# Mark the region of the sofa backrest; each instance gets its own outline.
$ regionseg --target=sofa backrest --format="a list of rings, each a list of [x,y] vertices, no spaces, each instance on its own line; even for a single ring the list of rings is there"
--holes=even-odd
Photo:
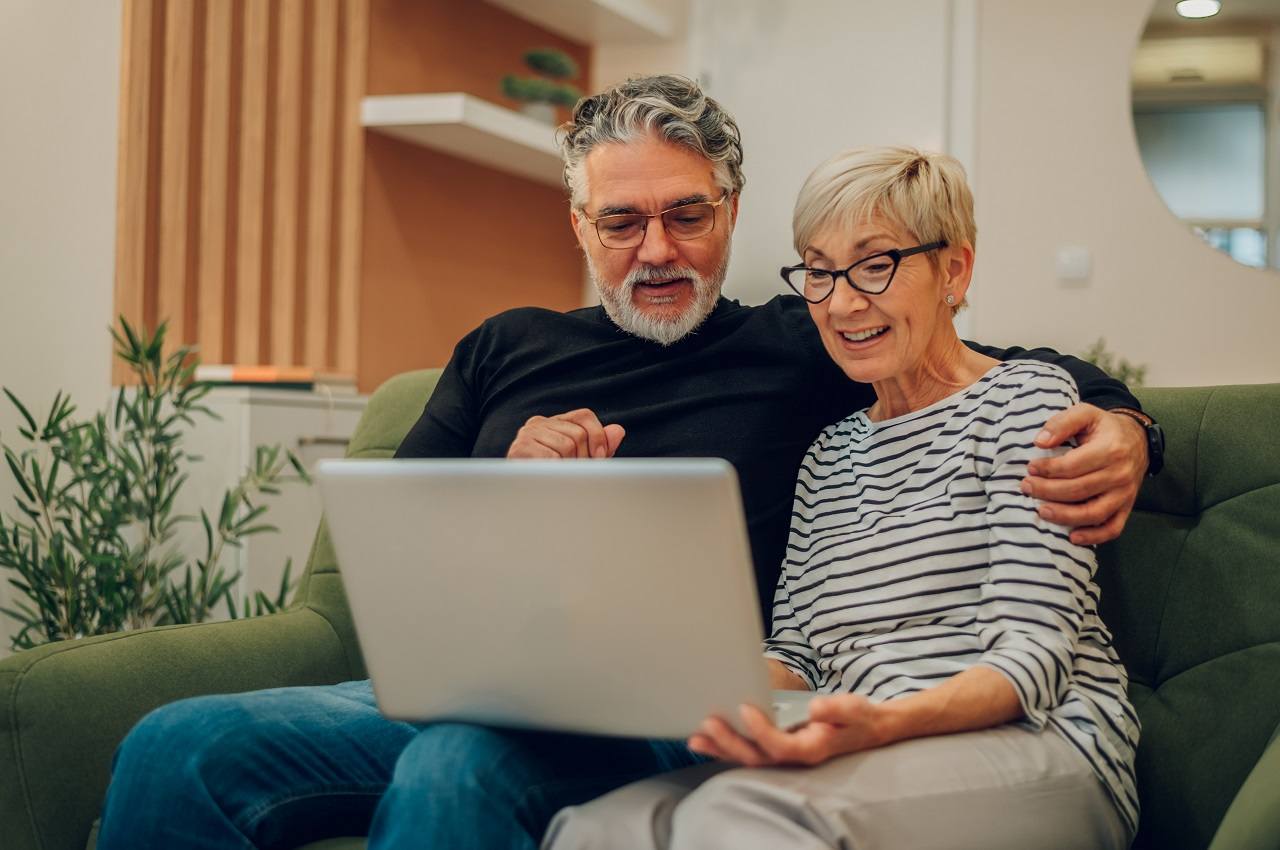
[[[373,393],[348,446],[347,458],[385,458],[393,456],[403,438],[421,415],[427,399],[434,388],[441,370],[431,369],[399,374],[387,381]],[[347,651],[349,678],[358,679],[367,676],[356,637],[338,567],[336,556],[326,526],[323,520],[317,532],[308,563],[295,596],[295,604],[306,605],[323,615],[335,629]]]
[[[1143,726],[1136,764],[1143,817],[1135,848],[1205,848],[1231,801],[1280,723],[1280,434],[1280,385],[1145,390],[1138,393],[1146,410],[1161,422],[1167,436],[1166,469],[1144,486],[1123,537],[1100,549],[1101,612],[1131,677],[1131,695]]]

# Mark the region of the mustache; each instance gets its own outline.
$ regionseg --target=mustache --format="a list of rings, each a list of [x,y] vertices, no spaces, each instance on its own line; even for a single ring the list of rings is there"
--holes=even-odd
[[[702,278],[695,269],[685,266],[669,265],[660,267],[648,266],[642,266],[631,271],[623,281],[623,287],[630,288],[636,284],[662,280],[669,280],[677,278],[687,278],[697,284],[701,284]]]

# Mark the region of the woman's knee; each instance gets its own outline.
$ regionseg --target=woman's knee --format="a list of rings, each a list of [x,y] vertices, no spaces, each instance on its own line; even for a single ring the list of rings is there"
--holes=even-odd
[[[822,837],[826,830],[815,824],[807,811],[808,803],[804,795],[790,792],[783,785],[773,783],[748,770],[733,770],[714,776],[683,800],[674,812],[669,850],[710,850],[751,846],[767,846],[787,850],[832,847]]]
[[[586,803],[561,809],[551,822],[542,845],[543,850],[660,850],[670,843],[672,813],[694,785],[681,781],[682,775],[691,772],[686,770],[634,782]]]

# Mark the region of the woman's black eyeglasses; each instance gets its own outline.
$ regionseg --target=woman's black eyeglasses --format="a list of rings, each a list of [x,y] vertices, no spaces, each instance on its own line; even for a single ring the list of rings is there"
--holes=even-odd
[[[890,285],[902,260],[910,256],[947,247],[947,241],[940,240],[906,249],[891,249],[868,256],[842,270],[820,269],[800,265],[785,267],[780,270],[781,276],[790,288],[810,303],[820,303],[830,296],[834,290],[836,278],[844,277],[853,288],[865,293],[874,295],[883,293]]]

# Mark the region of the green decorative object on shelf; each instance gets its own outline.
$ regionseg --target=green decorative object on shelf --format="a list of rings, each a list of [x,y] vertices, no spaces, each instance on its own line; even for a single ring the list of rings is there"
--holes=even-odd
[[[503,94],[528,106],[539,106],[543,105],[573,107],[582,96],[580,89],[565,81],[577,77],[579,70],[577,64],[564,52],[551,48],[536,48],[526,52],[523,57],[527,67],[541,76],[530,77],[504,76],[501,85]],[[554,112],[549,115],[539,115],[545,119],[554,121]]]
[[[1105,339],[1100,338],[1081,354],[1081,358],[1097,366],[1102,370],[1131,388],[1138,388],[1144,385],[1148,367],[1144,365],[1134,364],[1118,356],[1107,349]]]
[[[69,397],[59,391],[43,423],[6,387],[3,391],[21,418],[18,432],[29,446],[21,450],[0,439],[7,466],[19,490],[14,497],[22,518],[0,516],[0,568],[15,573],[7,580],[22,596],[2,611],[22,626],[11,642],[14,649],[26,649],[48,642],[168,624],[205,622],[224,604],[231,618],[268,614],[284,607],[290,588],[290,563],[274,599],[259,591],[238,610],[232,593],[240,572],[228,573],[220,562],[227,547],[239,547],[248,536],[277,529],[262,522],[268,506],[256,503],[261,495],[278,493],[283,473],[290,467],[307,483],[311,479],[297,457],[278,446],[257,446],[254,463],[225,494],[213,517],[202,508],[198,517],[175,514],[175,499],[188,478],[187,464],[199,460],[183,451],[184,426],[194,425],[198,415],[218,418],[202,401],[212,386],[192,380],[197,363],[192,349],[184,346],[164,356],[165,323],[151,334],[120,319],[120,329],[112,329],[116,353],[137,380],[137,385],[119,388],[109,409],[82,421]],[[177,551],[172,542],[180,523],[198,521],[204,526],[204,555],[193,559]]]

